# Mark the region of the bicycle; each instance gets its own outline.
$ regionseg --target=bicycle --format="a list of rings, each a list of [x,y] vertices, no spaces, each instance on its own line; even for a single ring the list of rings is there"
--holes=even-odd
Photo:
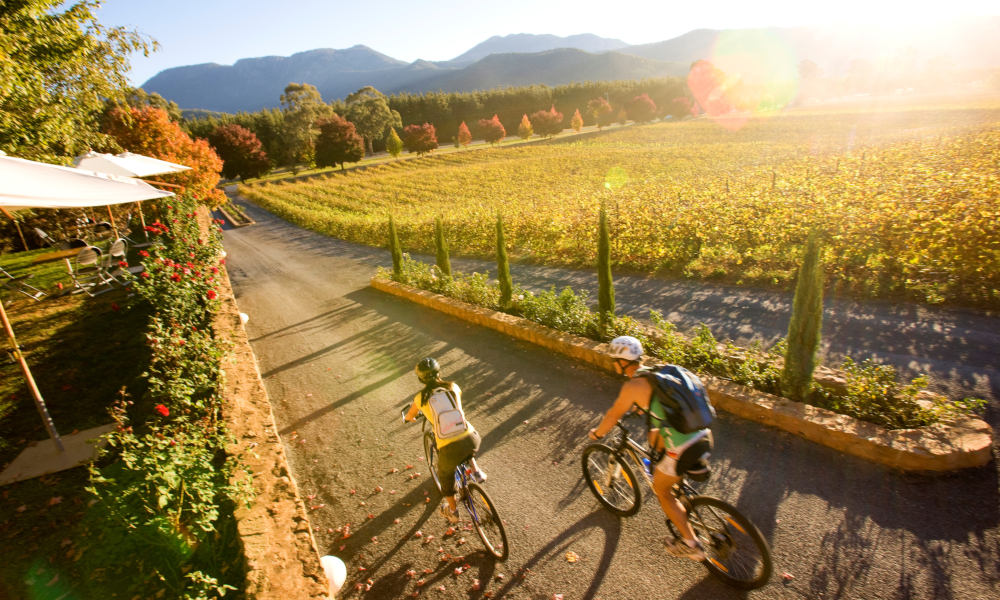
[[[754,589],[765,585],[771,576],[773,567],[770,548],[757,527],[733,506],[719,499],[699,494],[689,479],[694,479],[686,475],[671,490],[687,511],[688,519],[704,549],[707,558],[702,562],[710,572],[728,584],[741,589]],[[641,472],[648,485],[652,488],[652,476],[649,471],[657,463],[655,454],[631,437],[627,428],[620,422],[608,443],[592,443],[585,447],[582,457],[583,473],[590,489],[605,508],[618,516],[632,516],[640,510],[641,495],[633,464]],[[668,518],[668,530],[677,539],[682,535]],[[707,480],[710,475],[706,473],[700,480]],[[643,458],[647,459],[649,467],[644,466]]]
[[[492,500],[480,484],[472,480],[473,470],[466,460],[455,467],[455,488],[459,504],[464,507],[469,516],[476,531],[486,548],[487,552],[500,561],[505,561],[509,553],[508,538],[501,518]],[[433,431],[428,429],[428,422],[422,413],[418,413],[418,418],[422,418],[423,443],[426,461],[433,481],[438,491],[443,494],[442,487],[437,470],[437,462],[438,452]],[[408,406],[402,409],[404,421]]]

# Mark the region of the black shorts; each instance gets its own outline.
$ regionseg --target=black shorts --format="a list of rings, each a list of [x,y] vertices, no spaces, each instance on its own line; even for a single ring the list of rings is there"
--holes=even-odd
[[[670,452],[666,452],[655,468],[667,475],[675,477],[680,476],[691,471],[698,471],[707,466],[707,462],[713,447],[713,439],[710,431],[706,436],[687,447],[680,455],[675,457]]]
[[[474,430],[464,438],[446,445],[438,451],[438,463],[437,467],[438,478],[441,483],[443,496],[453,495],[455,491],[454,471],[457,466],[473,457],[480,447],[481,438],[478,432]]]

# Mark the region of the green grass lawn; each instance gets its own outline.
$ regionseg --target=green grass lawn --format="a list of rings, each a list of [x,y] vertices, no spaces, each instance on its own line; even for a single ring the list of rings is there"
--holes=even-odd
[[[32,285],[51,293],[38,302],[4,288],[0,295],[24,355],[60,435],[111,422],[106,409],[124,388],[133,397],[141,396],[141,374],[148,360],[144,333],[150,310],[125,290],[117,289],[95,297],[69,293],[72,286],[62,261],[33,264],[34,259],[52,250],[40,250],[0,256],[0,265],[15,274],[30,272]],[[81,521],[90,498],[83,488],[88,481],[85,467],[0,487],[0,546],[8,549],[0,566],[0,598],[72,598],[68,574],[81,556],[74,537],[74,526]],[[4,353],[0,355],[0,468],[5,467],[31,442],[48,438],[19,365]],[[10,347],[4,334],[4,348]]]

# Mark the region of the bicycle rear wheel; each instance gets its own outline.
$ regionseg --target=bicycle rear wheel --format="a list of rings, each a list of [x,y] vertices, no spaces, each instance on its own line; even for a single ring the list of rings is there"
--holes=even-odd
[[[440,494],[442,491],[442,487],[438,472],[438,451],[436,447],[435,437],[432,432],[426,432],[424,436],[424,443],[425,459],[433,481]]]
[[[611,448],[603,444],[591,444],[585,448],[582,457],[583,474],[591,490],[600,502],[610,511],[620,516],[630,516],[636,514],[641,506],[641,496],[638,486],[638,480],[631,468],[623,458]]]
[[[728,584],[741,589],[754,589],[765,585],[771,576],[773,567],[769,546],[756,526],[733,506],[716,498],[705,496],[697,496],[689,499],[688,519],[704,549],[706,556],[705,565],[708,570]]]
[[[487,550],[491,554],[498,560],[503,561],[508,557],[509,549],[507,535],[502,521],[491,499],[477,483],[470,482],[467,487],[466,507],[469,512],[476,530]]]

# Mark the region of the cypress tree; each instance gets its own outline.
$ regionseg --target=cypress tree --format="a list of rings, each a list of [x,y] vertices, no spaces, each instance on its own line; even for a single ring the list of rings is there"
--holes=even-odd
[[[782,386],[785,396],[795,400],[804,400],[808,394],[813,373],[817,363],[816,358],[820,342],[823,306],[823,274],[819,238],[815,231],[809,235],[802,263],[799,270],[788,333],[784,367],[782,375]]]
[[[603,332],[615,310],[614,292],[611,271],[610,245],[605,202],[602,200],[599,215],[598,250],[598,280],[599,284],[598,301],[598,309],[600,326]]]
[[[445,239],[441,217],[440,216],[435,219],[435,235],[436,257],[436,263],[443,274],[449,277],[452,275],[448,250],[447,243]]]
[[[505,241],[502,216],[498,211],[496,225],[497,262],[498,268],[498,279],[500,291],[500,305],[501,309],[507,308],[511,302],[512,294],[512,282],[507,254],[505,246]]]
[[[402,254],[401,247],[399,242],[396,227],[392,215],[389,215],[389,248],[391,253],[393,265],[393,273],[394,279],[399,280],[402,274]]]

